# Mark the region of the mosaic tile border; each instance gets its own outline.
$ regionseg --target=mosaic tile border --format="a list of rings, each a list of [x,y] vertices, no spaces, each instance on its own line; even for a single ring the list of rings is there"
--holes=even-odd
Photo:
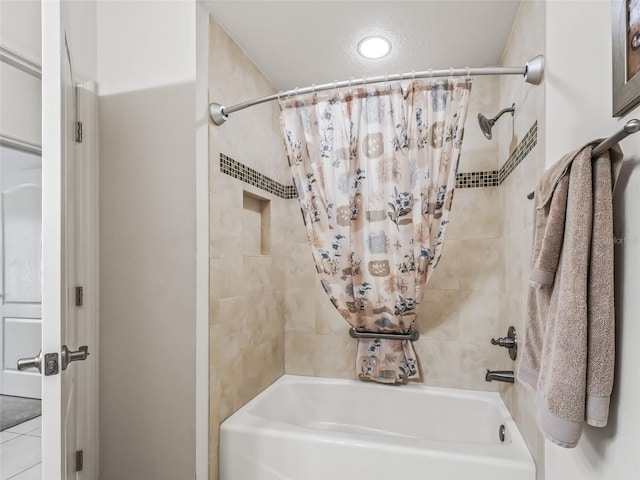
[[[507,178],[524,159],[537,143],[537,122],[536,120],[520,142],[514,151],[507,160],[501,167],[498,173],[499,177],[499,184],[502,184]]]
[[[244,182],[284,199],[292,199],[297,198],[297,193],[293,185],[284,185],[277,181],[247,166],[224,154],[220,154],[220,171]]]
[[[499,180],[498,171],[495,170],[491,171],[470,172],[456,173],[456,188],[474,188],[498,186],[499,184]]]
[[[456,188],[472,188],[498,186],[502,184],[515,169],[524,159],[537,143],[537,120],[525,135],[514,151],[503,165],[497,170],[481,172],[471,172],[457,173],[456,180]]]
[[[514,151],[503,165],[498,170],[471,172],[459,172],[456,176],[456,188],[477,188],[500,186],[524,159],[537,143],[537,120],[525,135]],[[223,154],[220,154],[220,171],[233,177],[284,199],[293,199],[298,197],[294,185],[284,185],[273,179]]]

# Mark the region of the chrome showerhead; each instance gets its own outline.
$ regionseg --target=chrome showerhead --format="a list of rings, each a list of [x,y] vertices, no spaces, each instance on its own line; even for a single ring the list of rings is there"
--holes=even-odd
[[[478,121],[482,132],[487,139],[492,140],[492,128],[497,120],[504,114],[510,111],[513,117],[515,109],[515,102],[510,108],[506,108],[502,110],[493,118],[489,119],[481,113],[478,114]]]
[[[495,121],[494,119],[488,119],[484,114],[478,113],[478,121],[482,132],[486,138],[490,140],[492,137],[492,133],[491,131]]]

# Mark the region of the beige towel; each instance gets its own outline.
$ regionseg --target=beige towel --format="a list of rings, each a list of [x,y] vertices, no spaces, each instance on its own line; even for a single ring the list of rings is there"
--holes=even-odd
[[[576,447],[585,421],[592,426],[606,426],[614,372],[614,326],[613,252],[612,171],[623,157],[618,145],[591,162],[592,147],[600,142],[594,142],[565,156],[545,173],[536,190],[536,212],[534,230],[534,241],[523,354],[517,376],[519,382],[536,392],[536,419],[541,432],[553,442],[564,447]]]

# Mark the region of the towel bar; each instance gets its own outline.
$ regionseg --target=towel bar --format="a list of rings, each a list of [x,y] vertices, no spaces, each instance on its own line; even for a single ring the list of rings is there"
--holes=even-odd
[[[621,140],[634,133],[640,131],[640,120],[636,119],[632,119],[627,121],[623,128],[603,141],[592,150],[592,158],[596,158]],[[530,200],[534,198],[535,194],[534,192],[530,192],[526,197]]]
[[[353,327],[349,329],[349,335],[353,338],[378,339],[405,340],[409,340],[414,341],[418,340],[419,336],[419,332],[416,330],[412,330],[408,333],[404,334],[384,332],[359,332]]]

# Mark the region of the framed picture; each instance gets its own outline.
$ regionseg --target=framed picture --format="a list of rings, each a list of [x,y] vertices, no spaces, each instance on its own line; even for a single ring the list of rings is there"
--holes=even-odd
[[[640,0],[612,0],[612,20],[613,72],[613,116],[618,117],[622,116],[630,110],[640,102]]]

